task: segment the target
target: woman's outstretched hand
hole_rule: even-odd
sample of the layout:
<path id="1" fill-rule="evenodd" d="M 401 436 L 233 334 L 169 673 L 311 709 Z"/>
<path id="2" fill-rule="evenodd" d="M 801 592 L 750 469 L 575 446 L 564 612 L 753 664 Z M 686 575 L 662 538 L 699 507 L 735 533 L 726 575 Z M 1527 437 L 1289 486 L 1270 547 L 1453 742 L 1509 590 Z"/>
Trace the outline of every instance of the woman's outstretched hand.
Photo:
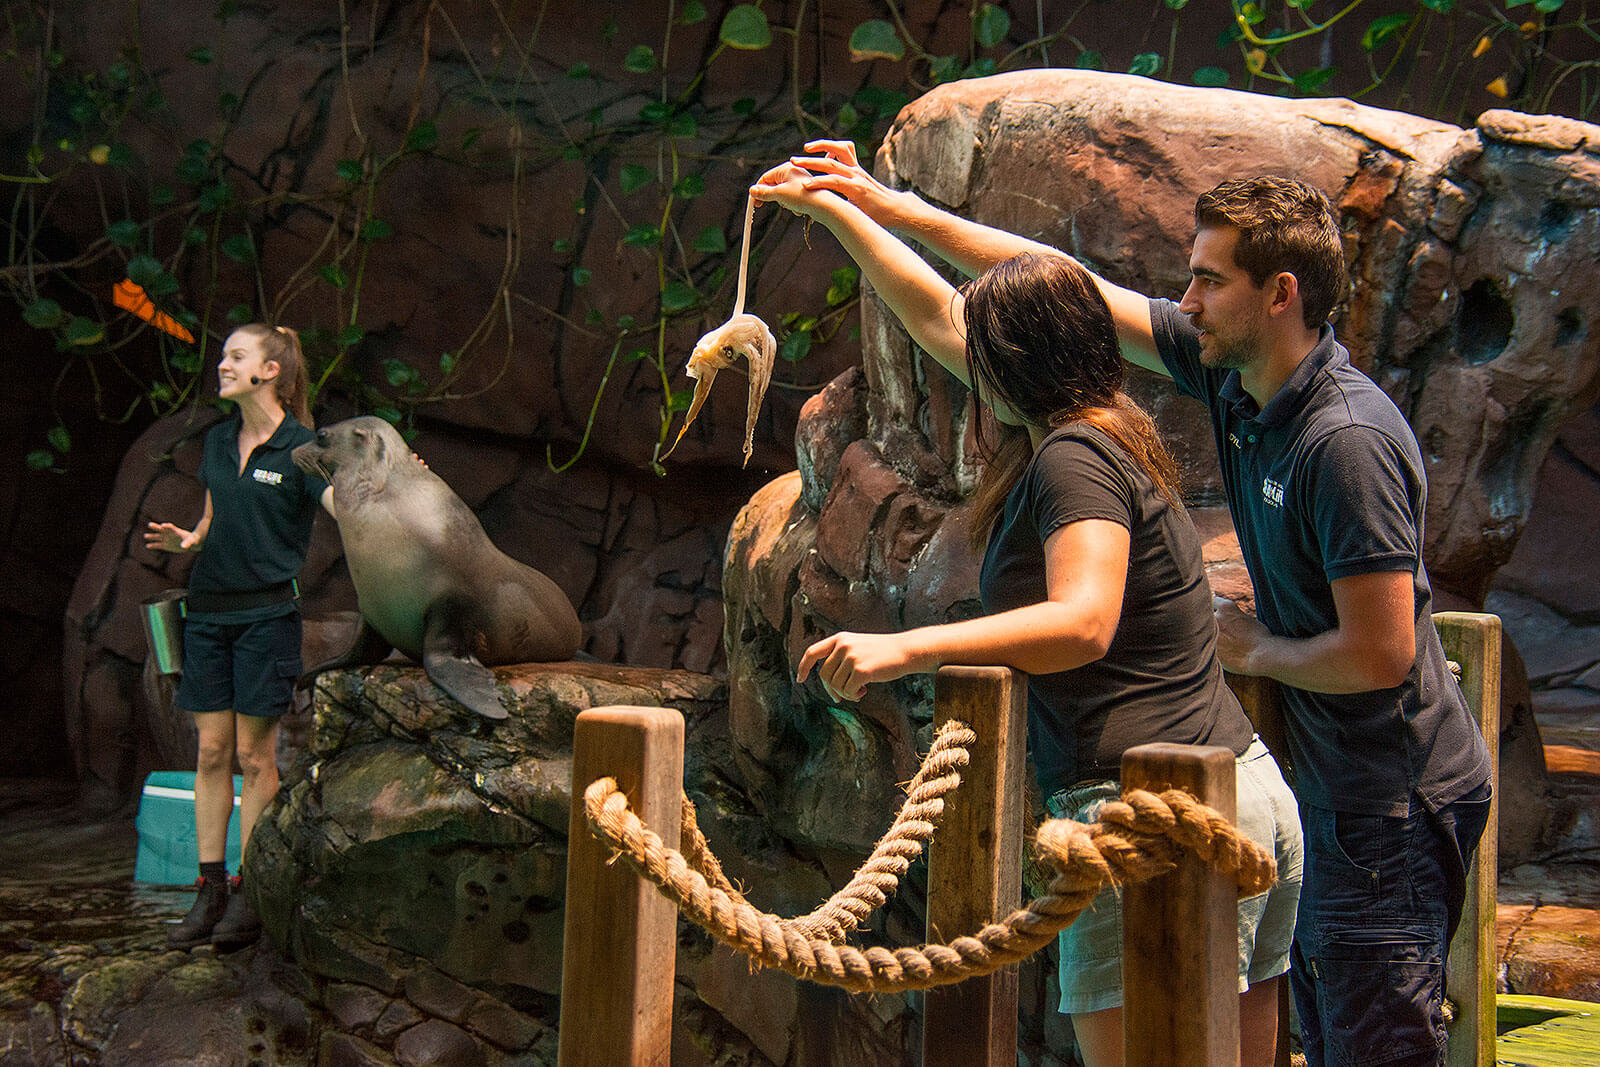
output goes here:
<path id="1" fill-rule="evenodd" d="M 200 540 L 196 533 L 177 527 L 171 523 L 161 523 L 149 522 L 144 535 L 146 549 L 175 553 L 187 553 L 198 547 Z"/>
<path id="2" fill-rule="evenodd" d="M 874 177 L 858 162 L 854 142 L 846 140 L 816 140 L 805 143 L 804 149 L 811 155 L 791 157 L 790 164 L 803 170 L 808 176 L 804 185 L 809 192 L 832 192 L 848 201 L 881 225 L 893 228 L 899 223 L 909 194 L 892 190 Z"/>
<path id="3" fill-rule="evenodd" d="M 844 631 L 816 642 L 807 649 L 796 669 L 796 682 L 804 682 L 814 664 L 825 691 L 833 700 L 859 701 L 867 684 L 890 681 L 908 674 L 926 672 L 938 665 L 924 662 L 909 634 L 870 634 Z"/>

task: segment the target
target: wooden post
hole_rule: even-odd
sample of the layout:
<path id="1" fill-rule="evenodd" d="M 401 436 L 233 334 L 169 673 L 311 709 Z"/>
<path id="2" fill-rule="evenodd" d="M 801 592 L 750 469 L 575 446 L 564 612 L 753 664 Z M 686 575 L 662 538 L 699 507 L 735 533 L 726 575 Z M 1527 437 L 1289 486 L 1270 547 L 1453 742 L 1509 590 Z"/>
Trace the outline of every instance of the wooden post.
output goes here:
<path id="1" fill-rule="evenodd" d="M 582 793 L 596 778 L 613 777 L 636 812 L 671 848 L 679 845 L 684 736 L 683 716 L 672 708 L 616 707 L 585 710 L 576 719 L 573 753 L 558 1058 L 559 1067 L 669 1067 L 677 908 L 624 864 L 606 865 L 611 851 L 592 836 L 583 809 Z"/>
<path id="2" fill-rule="evenodd" d="M 1236 1067 L 1239 1061 L 1237 886 L 1232 877 L 1214 871 L 1200 858 L 1185 855 L 1173 873 L 1123 889 L 1123 1007 L 1124 1063 L 1161 1064 L 1167 1067 Z M 1126 750 L 1122 762 L 1122 787 L 1157 792 L 1174 787 L 1186 790 L 1230 819 L 1236 818 L 1235 759 L 1224 747 L 1154 743 Z"/>
<path id="3" fill-rule="evenodd" d="M 1446 993 L 1456 1006 L 1455 1017 L 1448 1029 L 1447 1067 L 1485 1067 L 1496 1062 L 1496 935 L 1495 926 L 1497 874 L 1499 721 L 1502 638 L 1500 618 L 1492 614 L 1441 612 L 1433 616 L 1447 659 L 1461 666 L 1460 684 L 1469 709 L 1486 739 L 1495 791 L 1487 824 L 1468 874 L 1462 919 L 1449 948 L 1446 972 Z"/>
<path id="4" fill-rule="evenodd" d="M 929 856 L 926 930 L 930 943 L 970 933 L 1004 916 L 1020 904 L 1026 731 L 1026 675 L 1004 667 L 945 667 L 937 673 L 935 685 L 935 726 L 953 719 L 967 723 L 977 735 L 959 790 L 949 799 Z M 923 1067 L 1012 1067 L 1016 1063 L 1018 971 L 1010 965 L 994 973 L 928 991 L 924 998 Z"/>

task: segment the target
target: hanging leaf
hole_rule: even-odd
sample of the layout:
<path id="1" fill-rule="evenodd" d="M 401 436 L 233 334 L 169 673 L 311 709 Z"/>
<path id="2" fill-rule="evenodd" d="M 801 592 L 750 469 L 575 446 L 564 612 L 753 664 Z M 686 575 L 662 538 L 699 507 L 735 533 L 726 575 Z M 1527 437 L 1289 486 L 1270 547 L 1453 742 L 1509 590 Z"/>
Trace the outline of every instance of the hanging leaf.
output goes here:
<path id="1" fill-rule="evenodd" d="M 122 220 L 108 227 L 107 236 L 114 244 L 123 247 L 131 247 L 137 242 L 140 232 L 140 227 L 138 223 L 131 220 Z"/>
<path id="2" fill-rule="evenodd" d="M 405 147 L 407 151 L 425 151 L 432 148 L 437 142 L 438 137 L 436 125 L 433 121 L 427 120 L 419 123 L 409 131 L 406 138 Z"/>
<path id="3" fill-rule="evenodd" d="M 1452 12 L 1455 6 L 1456 0 L 1421 0 L 1423 5 L 1433 11 L 1443 14 L 1448 14 Z"/>
<path id="4" fill-rule="evenodd" d="M 236 234 L 224 239 L 219 246 L 223 254 L 229 259 L 242 264 L 252 262 L 255 257 L 255 251 L 252 239 L 249 234 Z"/>
<path id="5" fill-rule="evenodd" d="M 393 387 L 401 387 L 413 382 L 418 378 L 416 370 L 399 359 L 390 358 L 382 360 L 382 366 L 386 380 Z"/>
<path id="6" fill-rule="evenodd" d="M 664 313 L 676 313 L 687 309 L 695 305 L 699 298 L 699 294 L 690 286 L 680 281 L 671 281 L 661 290 L 661 306 Z"/>
<path id="7" fill-rule="evenodd" d="M 241 303 L 231 307 L 226 316 L 227 320 L 234 325 L 241 325 L 251 322 L 253 318 L 253 311 L 248 305 Z M 301 338 L 304 339 L 304 333 Z"/>
<path id="8" fill-rule="evenodd" d="M 1293 78 L 1293 88 L 1298 92 L 1304 94 L 1314 93 L 1333 77 L 1338 69 L 1334 67 L 1325 67 L 1302 72 Z"/>
<path id="9" fill-rule="evenodd" d="M 1192 77 L 1193 83 L 1198 86 L 1207 87 L 1227 87 L 1230 79 L 1229 72 L 1222 68 L 1207 65 L 1196 70 Z"/>
<path id="10" fill-rule="evenodd" d="M 707 16 L 707 12 L 701 0 L 689 0 L 684 5 L 678 19 L 679 23 L 683 25 L 693 25 L 705 20 Z"/>
<path id="11" fill-rule="evenodd" d="M 705 182 L 702 176 L 696 175 L 688 175 L 679 180 L 674 187 L 674 195 L 684 199 L 692 199 L 703 194 L 705 190 Z"/>
<path id="12" fill-rule="evenodd" d="M 996 72 L 997 66 L 996 62 L 993 58 L 981 57 L 970 64 L 962 71 L 961 78 L 966 79 L 990 76 Z"/>
<path id="13" fill-rule="evenodd" d="M 46 437 L 48 442 L 56 452 L 64 454 L 70 452 L 72 445 L 70 433 L 64 425 L 58 424 L 47 431 Z"/>
<path id="14" fill-rule="evenodd" d="M 700 252 L 711 254 L 718 254 L 726 252 L 728 247 L 725 235 L 720 227 L 708 226 L 698 232 L 692 242 L 693 249 Z"/>
<path id="15" fill-rule="evenodd" d="M 1375 18 L 1367 26 L 1361 39 L 1362 48 L 1369 52 L 1374 51 L 1386 41 L 1412 22 L 1413 15 L 1400 13 L 1393 13 Z"/>
<path id="16" fill-rule="evenodd" d="M 586 286 L 590 281 L 592 277 L 592 270 L 582 266 L 573 268 L 571 276 L 574 285 L 578 287 Z"/>
<path id="17" fill-rule="evenodd" d="M 1010 17 L 1006 11 L 995 5 L 986 3 L 979 7 L 974 23 L 974 37 L 979 46 L 985 48 L 992 48 L 1004 41 L 1010 29 Z"/>
<path id="18" fill-rule="evenodd" d="M 392 225 L 381 219 L 372 218 L 365 221 L 359 229 L 359 237 L 365 241 L 374 241 L 392 236 L 395 232 Z"/>
<path id="19" fill-rule="evenodd" d="M 340 347 L 349 347 L 360 343 L 364 338 L 366 332 L 364 328 L 356 324 L 348 324 L 342 328 L 338 335 L 337 342 Z"/>
<path id="20" fill-rule="evenodd" d="M 645 223 L 639 223 L 629 227 L 622 239 L 622 244 L 635 247 L 648 247 L 657 244 L 661 237 L 661 231 L 656 225 Z"/>
<path id="21" fill-rule="evenodd" d="M 1085 50 L 1080 52 L 1075 61 L 1075 66 L 1080 69 L 1098 70 L 1104 66 L 1103 54 L 1096 50 Z"/>
<path id="22" fill-rule="evenodd" d="M 870 20 L 857 26 L 850 35 L 848 46 L 853 60 L 857 62 L 878 59 L 901 60 L 905 53 L 904 45 L 891 24 L 883 20 Z"/>
<path id="23" fill-rule="evenodd" d="M 344 289 L 348 284 L 348 278 L 344 271 L 336 264 L 325 264 L 317 269 L 318 275 L 327 283 L 337 289 Z"/>
<path id="24" fill-rule="evenodd" d="M 934 84 L 941 84 L 958 79 L 961 67 L 959 57 L 952 55 L 934 57 L 930 62 L 930 78 Z"/>
<path id="25" fill-rule="evenodd" d="M 859 274 L 855 267 L 843 267 L 834 270 L 830 277 L 830 285 L 826 294 L 826 301 L 829 306 L 834 306 L 842 303 L 851 298 L 857 291 Z"/>
<path id="26" fill-rule="evenodd" d="M 685 111 L 674 114 L 667 123 L 667 132 L 672 136 L 681 138 L 692 137 L 697 133 L 697 123 L 693 115 Z"/>
<path id="27" fill-rule="evenodd" d="M 753 4 L 739 4 L 728 11 L 719 29 L 719 40 L 728 47 L 744 50 L 758 50 L 768 47 L 772 42 L 771 30 L 766 14 Z"/>
<path id="28" fill-rule="evenodd" d="M 592 73 L 589 64 L 582 62 L 578 62 L 569 67 L 565 73 L 566 78 L 577 80 L 589 77 Z"/>
<path id="29" fill-rule="evenodd" d="M 205 244 L 209 238 L 209 231 L 199 226 L 191 226 L 186 229 L 182 236 L 183 243 L 190 246 L 196 246 Z"/>
<path id="30" fill-rule="evenodd" d="M 130 258 L 127 267 L 128 277 L 142 287 L 148 288 L 161 273 L 163 269 L 161 263 L 152 256 L 145 254 L 139 254 Z"/>
<path id="31" fill-rule="evenodd" d="M 656 67 L 656 56 L 654 50 L 650 46 L 641 44 L 634 47 L 625 57 L 623 65 L 625 70 L 631 73 L 642 74 L 651 72 Z"/>
<path id="32" fill-rule="evenodd" d="M 1146 52 L 1135 56 L 1127 72 L 1139 76 L 1152 77 L 1159 73 L 1163 64 L 1162 57 L 1158 53 Z"/>
<path id="33" fill-rule="evenodd" d="M 60 325 L 65 318 L 63 310 L 56 301 L 46 298 L 40 298 L 29 304 L 23 311 L 24 320 L 31 326 L 41 329 L 52 329 Z"/>
<path id="34" fill-rule="evenodd" d="M 28 468 L 33 471 L 43 471 L 54 467 L 56 457 L 49 450 L 32 450 L 25 456 L 25 462 Z"/>
<path id="35" fill-rule="evenodd" d="M 69 345 L 81 347 L 98 344 L 104 338 L 104 329 L 102 324 L 81 316 L 74 316 L 68 323 L 64 332 L 64 338 Z"/>
<path id="36" fill-rule="evenodd" d="M 621 169 L 619 179 L 620 190 L 625 194 L 630 194 L 651 183 L 655 176 L 653 171 L 646 167 L 636 164 L 626 164 Z"/>
<path id="37" fill-rule="evenodd" d="M 347 182 L 355 182 L 361 180 L 363 173 L 363 168 L 361 162 L 355 159 L 343 159 L 336 164 L 335 171 L 338 178 Z"/>

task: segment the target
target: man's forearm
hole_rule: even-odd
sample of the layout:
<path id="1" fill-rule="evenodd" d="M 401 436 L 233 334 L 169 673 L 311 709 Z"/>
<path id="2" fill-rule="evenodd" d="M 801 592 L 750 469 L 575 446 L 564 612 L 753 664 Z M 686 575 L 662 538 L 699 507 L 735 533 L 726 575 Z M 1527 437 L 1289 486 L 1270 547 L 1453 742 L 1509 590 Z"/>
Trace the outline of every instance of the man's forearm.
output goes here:
<path id="1" fill-rule="evenodd" d="M 1337 629 L 1310 638 L 1296 639 L 1267 635 L 1262 637 L 1241 663 L 1243 673 L 1268 677 L 1302 690 L 1333 694 L 1346 694 L 1391 688 L 1402 683 L 1409 672 L 1414 656 L 1406 657 L 1401 649 L 1382 647 L 1362 647 L 1351 641 Z"/>
<path id="2" fill-rule="evenodd" d="M 935 206 L 908 191 L 902 193 L 901 210 L 893 220 L 886 220 L 886 224 L 914 239 L 970 277 L 975 277 L 997 264 L 1025 252 L 1049 255 L 1066 255 L 1054 247 L 958 216 Z"/>

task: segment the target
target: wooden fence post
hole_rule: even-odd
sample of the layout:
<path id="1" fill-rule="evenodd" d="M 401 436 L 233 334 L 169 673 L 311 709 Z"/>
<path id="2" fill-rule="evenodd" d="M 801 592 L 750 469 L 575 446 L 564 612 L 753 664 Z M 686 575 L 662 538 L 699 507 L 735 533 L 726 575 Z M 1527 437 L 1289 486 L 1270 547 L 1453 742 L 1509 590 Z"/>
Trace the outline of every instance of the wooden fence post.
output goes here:
<path id="1" fill-rule="evenodd" d="M 684 737 L 683 715 L 674 709 L 612 706 L 583 711 L 576 720 L 572 766 L 572 807 L 569 830 L 558 1062 L 561 1067 L 669 1067 L 677 908 L 624 864 L 607 865 L 610 850 L 591 835 L 583 808 L 583 791 L 597 778 L 612 777 L 628 798 L 631 808 L 674 849 L 679 843 Z"/>
<path id="2" fill-rule="evenodd" d="M 1185 853 L 1174 872 L 1123 889 L 1123 1007 L 1124 1063 L 1161 1064 L 1165 1067 L 1236 1067 L 1239 1060 L 1237 886 L 1233 878 L 1215 871 L 1199 858 Z M 1122 762 L 1122 787 L 1157 792 L 1174 787 L 1186 790 L 1228 818 L 1236 818 L 1235 759 L 1224 747 L 1153 743 L 1126 750 Z"/>
<path id="3" fill-rule="evenodd" d="M 1461 667 L 1460 684 L 1468 707 L 1487 741 L 1495 790 L 1488 821 L 1467 877 L 1466 897 L 1460 924 L 1450 946 L 1446 971 L 1446 992 L 1457 1008 L 1449 1028 L 1447 1067 L 1486 1067 L 1496 1060 L 1496 935 L 1495 926 L 1497 878 L 1499 718 L 1502 638 L 1500 618 L 1492 614 L 1442 611 L 1433 616 L 1447 659 Z"/>
<path id="4" fill-rule="evenodd" d="M 948 799 L 935 841 L 930 845 L 926 929 L 930 943 L 970 933 L 1004 916 L 1020 904 L 1026 731 L 1026 675 L 1004 667 L 944 667 L 937 673 L 935 684 L 935 727 L 953 719 L 967 723 L 977 735 L 960 788 Z M 1016 1063 L 1018 972 L 1014 964 L 986 976 L 927 991 L 924 998 L 922 1063 L 927 1067 L 1011 1067 Z"/>

